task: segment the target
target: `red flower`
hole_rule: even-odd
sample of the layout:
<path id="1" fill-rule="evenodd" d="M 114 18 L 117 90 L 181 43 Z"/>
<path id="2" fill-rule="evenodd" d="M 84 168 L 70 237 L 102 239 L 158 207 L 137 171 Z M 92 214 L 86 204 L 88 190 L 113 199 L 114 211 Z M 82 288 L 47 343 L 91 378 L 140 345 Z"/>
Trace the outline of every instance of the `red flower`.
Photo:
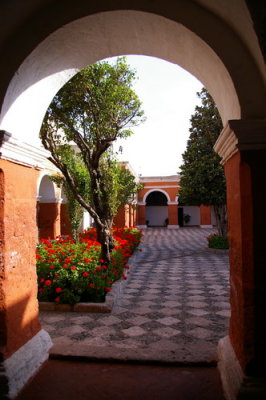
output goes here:
<path id="1" fill-rule="evenodd" d="M 89 287 L 94 288 L 94 284 L 92 282 L 91 284 L 90 282 Z"/>
<path id="2" fill-rule="evenodd" d="M 84 258 L 84 262 L 89 263 L 91 262 L 91 260 L 87 258 Z"/>
<path id="3" fill-rule="evenodd" d="M 85 277 L 89 276 L 89 274 L 86 270 L 83 274 L 84 278 Z"/>
<path id="4" fill-rule="evenodd" d="M 105 265 L 103 265 L 102 268 L 103 270 L 107 270 L 107 266 Z"/>
<path id="5" fill-rule="evenodd" d="M 42 257 L 38 254 L 36 254 L 36 259 L 42 259 Z"/>
<path id="6" fill-rule="evenodd" d="M 64 268 L 68 268 L 68 266 L 69 265 L 65 264 L 61 266 Z"/>
<path id="7" fill-rule="evenodd" d="M 60 293 L 64 290 L 63 289 L 59 287 L 55 289 L 56 293 Z"/>
<path id="8" fill-rule="evenodd" d="M 43 283 L 47 286 L 49 286 L 53 283 L 52 282 L 51 280 L 47 280 Z"/>
<path id="9" fill-rule="evenodd" d="M 111 290 L 111 288 L 110 287 L 106 287 L 105 290 L 106 292 L 110 292 Z"/>
<path id="10" fill-rule="evenodd" d="M 39 288 L 39 292 L 43 292 L 44 290 L 44 288 Z"/>
<path id="11" fill-rule="evenodd" d="M 77 270 L 77 267 L 73 266 L 69 267 L 73 270 Z"/>
<path id="12" fill-rule="evenodd" d="M 102 259 L 99 260 L 100 263 L 104 263 L 104 260 Z"/>
<path id="13" fill-rule="evenodd" d="M 52 254 L 56 253 L 56 250 L 52 249 L 48 249 L 48 251 L 51 255 Z"/>
<path id="14" fill-rule="evenodd" d="M 40 283 L 42 283 L 46 280 L 43 278 L 42 278 L 40 279 Z"/>
<path id="15" fill-rule="evenodd" d="M 55 268 L 55 265 L 50 265 L 49 268 L 51 269 Z"/>
<path id="16" fill-rule="evenodd" d="M 60 297 L 59 296 L 55 298 L 55 302 L 60 302 Z"/>

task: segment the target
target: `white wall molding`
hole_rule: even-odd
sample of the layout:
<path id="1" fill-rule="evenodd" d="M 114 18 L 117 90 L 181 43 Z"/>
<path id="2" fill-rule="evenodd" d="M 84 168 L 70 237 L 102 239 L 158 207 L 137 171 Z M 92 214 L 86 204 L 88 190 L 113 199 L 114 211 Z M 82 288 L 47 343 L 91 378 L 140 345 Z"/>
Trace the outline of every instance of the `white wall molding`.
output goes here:
<path id="1" fill-rule="evenodd" d="M 155 189 L 162 188 L 160 189 L 169 188 L 178 188 L 181 186 L 177 185 L 167 185 L 159 184 L 161 185 L 157 184 L 159 185 L 145 185 L 143 189 Z"/>
<path id="2" fill-rule="evenodd" d="M 222 131 L 215 144 L 214 149 L 219 155 L 222 159 L 220 164 L 225 164 L 233 155 L 239 151 L 258 150 L 266 149 L 266 120 L 230 120 L 227 124 Z"/>
<path id="3" fill-rule="evenodd" d="M 38 169 L 48 169 L 52 171 L 58 171 L 56 167 L 47 159 L 49 157 L 50 153 L 44 149 L 41 145 L 37 147 L 33 145 L 22 141 L 14 137 L 9 133 L 2 130 L 0 133 L 0 152 L 1 150 L 0 158 L 22 165 L 32 167 Z"/>
<path id="4" fill-rule="evenodd" d="M 49 350 L 52 346 L 52 342 L 48 333 L 42 329 L 34 337 L 21 347 L 7 359 L 0 363 L 0 377 L 1 381 L 0 398 L 3 393 L 5 399 L 14 399 L 18 393 L 32 376 L 35 374 L 40 367 L 48 358 L 49 354 Z"/>
<path id="5" fill-rule="evenodd" d="M 229 335 L 219 340 L 217 352 L 218 352 L 218 367 L 220 374 L 223 386 L 224 393 L 226 400 L 234 400 L 236 399 L 243 381 L 244 377 L 243 371 L 240 365 L 233 348 L 230 340 Z"/>

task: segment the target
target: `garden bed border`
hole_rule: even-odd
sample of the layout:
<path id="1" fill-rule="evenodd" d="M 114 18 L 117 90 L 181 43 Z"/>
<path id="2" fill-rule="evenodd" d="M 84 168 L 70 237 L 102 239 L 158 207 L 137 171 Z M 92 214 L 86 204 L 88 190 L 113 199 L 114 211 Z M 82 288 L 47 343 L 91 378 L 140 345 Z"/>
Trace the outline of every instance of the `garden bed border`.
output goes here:
<path id="1" fill-rule="evenodd" d="M 118 298 L 118 297 L 122 295 L 123 291 L 128 280 L 130 276 L 130 271 L 132 271 L 133 263 L 136 256 L 138 252 L 138 247 L 129 259 L 127 265 L 129 265 L 130 269 L 124 269 L 124 275 L 126 276 L 127 280 L 122 278 L 121 278 L 112 285 L 111 291 L 106 294 L 105 301 L 97 303 L 93 302 L 89 302 L 77 303 L 73 305 L 67 304 L 59 304 L 52 302 L 39 302 L 39 311 L 71 312 L 104 313 L 111 313 L 112 309 Z"/>

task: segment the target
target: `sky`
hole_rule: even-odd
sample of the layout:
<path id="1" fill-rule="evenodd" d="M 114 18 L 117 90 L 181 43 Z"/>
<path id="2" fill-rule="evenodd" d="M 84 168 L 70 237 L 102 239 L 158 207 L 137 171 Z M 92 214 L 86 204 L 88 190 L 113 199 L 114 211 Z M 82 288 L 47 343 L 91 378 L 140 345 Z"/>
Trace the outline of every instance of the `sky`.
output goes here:
<path id="1" fill-rule="evenodd" d="M 119 153 L 118 157 L 120 161 L 128 161 L 137 175 L 148 176 L 162 176 L 173 175 L 179 172 L 179 167 L 182 163 L 182 154 L 185 150 L 187 141 L 189 136 L 190 118 L 195 110 L 195 106 L 200 103 L 196 93 L 200 91 L 203 86 L 195 77 L 177 65 L 165 61 L 160 59 L 151 57 L 129 55 L 127 59 L 128 64 L 136 70 L 138 78 L 134 86 L 134 89 L 138 95 L 142 103 L 142 107 L 145 113 L 146 121 L 138 127 L 133 127 L 134 134 L 130 137 L 126 139 L 117 141 L 115 149 L 118 150 L 122 145 L 122 154 Z"/>

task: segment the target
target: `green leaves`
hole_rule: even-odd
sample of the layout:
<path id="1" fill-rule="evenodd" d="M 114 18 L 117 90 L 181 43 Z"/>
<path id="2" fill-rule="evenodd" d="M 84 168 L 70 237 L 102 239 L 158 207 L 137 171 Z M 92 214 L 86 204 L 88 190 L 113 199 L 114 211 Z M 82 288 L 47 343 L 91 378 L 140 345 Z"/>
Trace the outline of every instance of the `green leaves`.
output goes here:
<path id="1" fill-rule="evenodd" d="M 226 203 L 226 193 L 224 172 L 223 168 L 220 164 L 220 157 L 214 152 L 213 147 L 222 129 L 222 123 L 216 105 L 204 87 L 198 95 L 202 101 L 202 106 L 197 106 L 191 120 L 190 136 L 187 144 L 187 148 L 183 155 L 183 159 L 184 163 L 181 167 L 181 182 L 180 180 L 181 189 L 179 195 L 180 202 L 192 205 L 221 205 Z"/>
<path id="2" fill-rule="evenodd" d="M 44 147 L 51 152 L 51 160 L 61 172 L 64 177 L 64 186 L 69 202 L 69 210 L 73 228 L 78 229 L 81 206 L 87 210 L 94 220 L 102 247 L 104 260 L 109 263 L 112 244 L 110 229 L 113 218 L 118 208 L 136 189 L 133 179 L 127 173 L 126 180 L 111 151 L 113 142 L 119 137 L 123 138 L 132 134 L 132 127 L 141 123 L 144 119 L 140 100 L 132 88 L 135 77 L 135 72 L 129 68 L 124 57 L 119 57 L 113 65 L 105 61 L 96 63 L 85 68 L 73 77 L 57 94 L 50 105 L 43 122 L 40 134 Z"/>

